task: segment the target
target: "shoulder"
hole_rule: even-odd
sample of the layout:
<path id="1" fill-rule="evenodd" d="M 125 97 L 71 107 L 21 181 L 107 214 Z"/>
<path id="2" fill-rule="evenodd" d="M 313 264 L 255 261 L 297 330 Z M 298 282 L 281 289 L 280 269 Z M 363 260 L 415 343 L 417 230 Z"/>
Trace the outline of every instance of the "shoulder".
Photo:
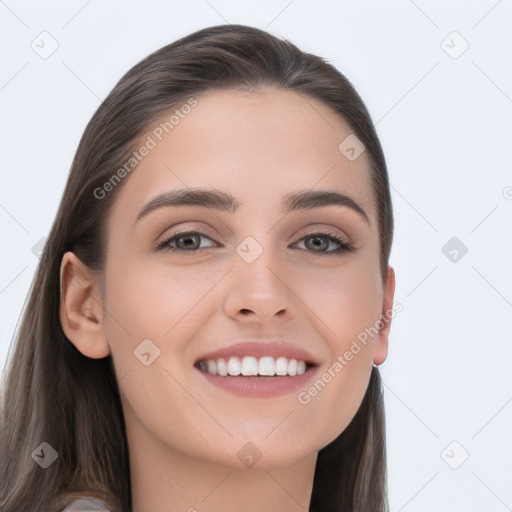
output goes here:
<path id="1" fill-rule="evenodd" d="M 111 512 L 111 509 L 103 502 L 95 498 L 89 497 L 85 497 L 81 498 L 77 498 L 72 501 L 63 509 L 59 512 Z"/>

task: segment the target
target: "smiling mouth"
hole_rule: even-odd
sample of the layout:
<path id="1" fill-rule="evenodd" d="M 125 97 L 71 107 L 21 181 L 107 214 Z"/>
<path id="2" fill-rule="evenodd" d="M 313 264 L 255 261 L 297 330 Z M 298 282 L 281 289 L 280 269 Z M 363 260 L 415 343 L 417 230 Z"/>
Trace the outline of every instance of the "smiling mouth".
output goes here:
<path id="1" fill-rule="evenodd" d="M 273 379 L 281 377 L 292 377 L 301 375 L 316 365 L 312 363 L 291 358 L 266 356 L 258 358 L 251 356 L 232 356 L 228 358 L 222 358 L 203 360 L 196 362 L 194 366 L 202 371 L 212 375 L 216 375 L 224 377 L 242 377 L 256 379 Z"/>

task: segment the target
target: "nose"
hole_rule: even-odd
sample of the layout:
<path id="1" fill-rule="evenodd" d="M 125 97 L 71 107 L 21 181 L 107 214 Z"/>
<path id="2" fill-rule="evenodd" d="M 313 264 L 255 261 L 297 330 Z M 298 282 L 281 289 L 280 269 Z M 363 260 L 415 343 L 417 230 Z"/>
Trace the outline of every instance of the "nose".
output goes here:
<path id="1" fill-rule="evenodd" d="M 292 290 L 293 285 L 289 272 L 284 272 L 284 267 L 276 262 L 276 258 L 271 257 L 270 251 L 264 251 L 253 263 L 247 263 L 236 255 L 235 267 L 229 274 L 227 288 L 223 305 L 226 315 L 239 321 L 251 321 L 268 322 L 274 319 L 289 320 L 295 315 L 297 298 Z"/>

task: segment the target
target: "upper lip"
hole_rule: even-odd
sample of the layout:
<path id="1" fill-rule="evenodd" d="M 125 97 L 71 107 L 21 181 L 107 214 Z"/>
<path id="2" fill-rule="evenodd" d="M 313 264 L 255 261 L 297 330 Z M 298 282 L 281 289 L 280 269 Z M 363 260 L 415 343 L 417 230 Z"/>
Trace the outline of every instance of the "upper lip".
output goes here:
<path id="1" fill-rule="evenodd" d="M 248 356 L 252 356 L 258 358 L 266 356 L 270 356 L 275 358 L 284 357 L 291 359 L 303 360 L 310 365 L 315 366 L 319 365 L 317 359 L 306 349 L 288 341 L 272 341 L 268 342 L 258 341 L 248 341 L 244 342 L 239 342 L 214 350 L 203 355 L 196 360 L 196 363 L 207 360 L 221 358 L 228 359 L 232 356 L 237 356 L 241 357 Z"/>

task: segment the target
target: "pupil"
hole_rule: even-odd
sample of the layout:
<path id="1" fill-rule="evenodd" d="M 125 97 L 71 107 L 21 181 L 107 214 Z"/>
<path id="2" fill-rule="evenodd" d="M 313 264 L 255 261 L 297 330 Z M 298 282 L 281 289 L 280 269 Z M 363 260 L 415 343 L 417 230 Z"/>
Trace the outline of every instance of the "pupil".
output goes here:
<path id="1" fill-rule="evenodd" d="M 313 237 L 308 240 L 313 240 L 314 242 L 314 244 L 313 245 L 318 248 L 318 247 L 323 248 L 321 247 L 325 248 L 326 244 L 325 240 L 321 237 Z M 320 240 L 320 244 L 316 243 Z"/>
<path id="2" fill-rule="evenodd" d="M 189 247 L 194 245 L 194 240 L 195 238 L 197 242 L 197 236 L 195 235 L 189 235 L 185 237 L 183 237 L 180 239 L 186 242 L 184 243 L 185 247 Z"/>

